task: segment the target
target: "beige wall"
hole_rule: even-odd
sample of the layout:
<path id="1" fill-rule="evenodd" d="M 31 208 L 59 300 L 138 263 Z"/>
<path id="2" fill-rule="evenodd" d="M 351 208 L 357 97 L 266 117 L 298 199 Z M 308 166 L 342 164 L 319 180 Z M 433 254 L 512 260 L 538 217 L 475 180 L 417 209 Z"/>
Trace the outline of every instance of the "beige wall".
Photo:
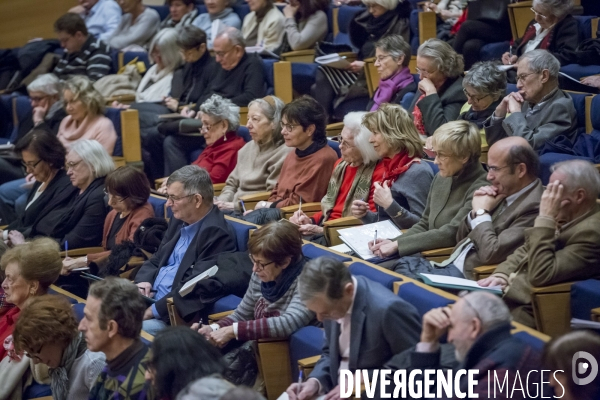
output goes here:
<path id="1" fill-rule="evenodd" d="M 29 40 L 37 37 L 46 38 L 54 38 L 53 25 L 54 21 L 63 14 L 67 12 L 72 6 L 77 5 L 77 0 L 0 0 L 0 48 L 20 47 Z"/>

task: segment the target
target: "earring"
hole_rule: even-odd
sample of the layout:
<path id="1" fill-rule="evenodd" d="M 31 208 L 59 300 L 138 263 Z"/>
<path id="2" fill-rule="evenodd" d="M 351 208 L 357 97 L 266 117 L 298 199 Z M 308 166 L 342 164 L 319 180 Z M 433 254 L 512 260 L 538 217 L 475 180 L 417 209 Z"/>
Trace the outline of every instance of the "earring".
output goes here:
<path id="1" fill-rule="evenodd" d="M 227 131 L 224 136 L 224 141 L 227 141 Z"/>

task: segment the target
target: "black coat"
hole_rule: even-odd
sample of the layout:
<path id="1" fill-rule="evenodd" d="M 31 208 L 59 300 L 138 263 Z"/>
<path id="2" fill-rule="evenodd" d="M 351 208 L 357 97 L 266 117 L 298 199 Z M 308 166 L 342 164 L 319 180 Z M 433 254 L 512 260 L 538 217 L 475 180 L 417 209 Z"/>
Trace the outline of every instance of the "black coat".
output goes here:
<path id="1" fill-rule="evenodd" d="M 225 219 L 223 213 L 214 205 L 207 215 L 203 218 L 201 226 L 185 253 L 176 273 L 172 287 L 172 292 L 156 302 L 156 309 L 163 320 L 168 323 L 169 319 L 166 300 L 172 296 L 179 314 L 184 318 L 189 318 L 202 309 L 203 305 L 199 299 L 198 287 L 191 293 L 184 297 L 180 296 L 178 292 L 185 282 L 215 265 L 218 255 L 222 253 L 233 252 L 237 250 L 235 232 Z M 168 261 L 180 237 L 180 232 L 184 222 L 175 218 L 171 218 L 168 229 L 157 252 L 142 265 L 135 278 L 135 283 L 148 282 L 153 284 L 161 268 L 168 265 Z"/>
<path id="2" fill-rule="evenodd" d="M 105 200 L 104 187 L 104 177 L 94 180 L 83 193 L 77 195 L 75 199 L 69 208 L 65 209 L 56 225 L 44 226 L 38 225 L 38 231 L 45 233 L 45 236 L 50 236 L 56 238 L 60 243 L 61 249 L 65 249 L 65 242 L 68 242 L 69 248 L 77 248 L 101 246 L 102 242 L 103 228 L 105 219 L 108 213 L 108 207 Z"/>
<path id="3" fill-rule="evenodd" d="M 193 63 L 187 63 L 174 72 L 171 87 L 171 97 L 177 99 L 181 105 L 196 103 L 201 96 L 207 91 L 213 79 L 217 66 L 215 61 L 207 50 L 200 59 Z"/>
<path id="4" fill-rule="evenodd" d="M 8 230 L 16 230 L 20 232 L 27 238 L 38 236 L 50 236 L 48 232 L 47 228 L 54 226 L 58 219 L 63 213 L 65 209 L 68 209 L 75 199 L 77 195 L 77 188 L 72 185 L 65 171 L 61 169 L 50 182 L 47 187 L 40 195 L 37 200 L 28 207 L 23 214 L 7 227 Z M 41 185 L 41 182 L 36 182 L 28 195 L 27 204 L 33 199 L 35 193 Z M 2 207 L 1 200 L 0 207 Z"/>

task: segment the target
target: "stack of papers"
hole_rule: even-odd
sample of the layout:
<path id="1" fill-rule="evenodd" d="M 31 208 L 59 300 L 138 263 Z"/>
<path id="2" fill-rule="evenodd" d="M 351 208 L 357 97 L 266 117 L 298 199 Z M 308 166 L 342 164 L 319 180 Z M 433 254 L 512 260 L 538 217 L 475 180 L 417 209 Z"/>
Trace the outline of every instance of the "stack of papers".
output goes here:
<path id="1" fill-rule="evenodd" d="M 487 291 L 492 293 L 501 295 L 503 292 L 501 286 L 485 287 L 479 286 L 476 281 L 474 281 L 467 279 L 440 275 L 419 273 L 425 283 L 431 286 L 461 290 L 466 290 L 470 291 L 479 290 Z"/>
<path id="2" fill-rule="evenodd" d="M 321 65 L 325 65 L 333 68 L 342 69 L 347 69 L 350 67 L 350 63 L 345 56 L 341 56 L 336 53 L 318 57 L 315 58 L 315 62 Z"/>
<path id="3" fill-rule="evenodd" d="M 342 229 L 338 231 L 341 240 L 361 258 L 368 261 L 378 258 L 369 249 L 368 243 L 375 240 L 375 231 L 377 231 L 377 239 L 395 239 L 403 233 L 389 220 L 381 221 L 381 222 Z"/>

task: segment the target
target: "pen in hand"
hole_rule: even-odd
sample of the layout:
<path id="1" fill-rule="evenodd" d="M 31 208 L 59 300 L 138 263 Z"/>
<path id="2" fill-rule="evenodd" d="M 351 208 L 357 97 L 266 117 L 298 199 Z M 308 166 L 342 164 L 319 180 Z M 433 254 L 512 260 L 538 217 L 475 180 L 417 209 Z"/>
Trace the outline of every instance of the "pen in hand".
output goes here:
<path id="1" fill-rule="evenodd" d="M 298 384 L 296 390 L 296 397 L 298 397 L 300 392 L 303 379 L 303 372 L 304 371 L 300 370 L 298 380 Z"/>

